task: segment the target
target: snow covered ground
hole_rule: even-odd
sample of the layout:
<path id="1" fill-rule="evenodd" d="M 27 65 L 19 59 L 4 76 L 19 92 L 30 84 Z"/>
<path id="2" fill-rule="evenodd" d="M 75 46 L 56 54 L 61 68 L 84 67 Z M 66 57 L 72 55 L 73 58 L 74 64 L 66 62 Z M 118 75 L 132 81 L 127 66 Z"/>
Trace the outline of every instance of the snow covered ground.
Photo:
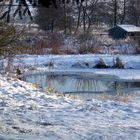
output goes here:
<path id="1" fill-rule="evenodd" d="M 3 75 L 0 75 L 0 140 L 26 140 L 24 139 L 32 140 L 91 140 L 140 140 L 140 94 L 130 95 L 127 102 L 122 102 L 120 98 L 116 96 L 111 100 L 106 99 L 102 100 L 91 99 L 89 100 L 83 100 L 73 99 L 61 96 L 53 95 L 50 93 L 43 92 L 41 89 L 36 88 L 36 85 L 24 82 L 14 78 L 9 78 Z M 122 76 L 132 78 L 139 79 L 140 75 L 140 56 L 119 56 L 122 59 L 125 65 L 125 68 L 130 68 L 125 70 L 111 69 L 104 69 L 98 70 L 93 68 L 95 62 L 102 56 L 106 63 L 112 64 L 112 59 L 118 56 L 102 55 L 84 55 L 72 56 L 74 55 L 66 56 L 61 55 L 57 56 L 35 56 L 25 55 L 23 56 L 18 56 L 14 61 L 14 65 L 21 65 L 21 69 L 22 67 L 29 66 L 33 68 L 37 71 L 44 71 L 49 70 L 50 66 L 56 71 L 68 71 L 69 69 L 72 71 L 78 71 L 79 67 L 84 69 L 83 71 L 99 73 L 105 74 L 109 74 L 113 73 L 121 77 Z M 53 65 L 50 65 L 50 62 L 53 62 Z"/>
<path id="2" fill-rule="evenodd" d="M 35 88 L 34 85 L 17 80 L 18 79 L 7 78 L 1 75 L 0 76 L 0 140 L 8 140 L 20 140 L 26 139 L 37 140 L 75 140 L 130 140 L 128 139 L 139 140 L 140 138 L 140 99 L 139 95 L 131 96 L 127 102 L 123 102 L 107 100 L 102 101 L 93 99 L 84 101 L 80 100 L 73 100 L 65 97 L 59 96 L 50 95 L 41 91 L 41 90 Z"/>

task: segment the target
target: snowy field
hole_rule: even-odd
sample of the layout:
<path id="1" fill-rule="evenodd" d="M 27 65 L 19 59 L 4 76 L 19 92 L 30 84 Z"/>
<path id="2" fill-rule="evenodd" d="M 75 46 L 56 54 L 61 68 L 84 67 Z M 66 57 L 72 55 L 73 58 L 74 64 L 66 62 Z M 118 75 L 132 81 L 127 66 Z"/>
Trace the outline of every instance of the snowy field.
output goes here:
<path id="1" fill-rule="evenodd" d="M 0 75 L 0 140 L 69 140 L 140 140 L 140 94 L 130 95 L 127 102 L 123 102 L 116 97 L 114 100 L 107 100 L 109 99 L 101 100 L 92 99 L 90 100 L 83 100 L 73 99 L 61 96 L 53 95 L 49 93 L 44 92 L 40 89 L 37 89 L 35 85 L 21 81 L 15 78 L 8 78 L 4 75 Z M 39 56 L 23 55 L 17 57 L 14 61 L 14 65 L 19 66 L 19 64 L 21 69 L 27 67 L 26 73 L 33 72 L 30 70 L 35 70 L 36 72 L 47 71 L 51 70 L 59 72 L 68 72 L 68 70 L 75 72 L 82 68 L 83 70 L 80 72 L 91 72 L 91 74 L 104 74 L 115 75 L 120 78 L 135 79 L 140 80 L 140 56 L 119 56 L 122 59 L 125 67 L 126 68 L 122 70 L 118 69 L 102 69 L 98 70 L 93 68 L 97 60 L 102 57 L 108 65 L 112 65 L 112 60 L 118 56 L 102 55 L 85 55 L 71 56 L 73 55 L 66 56 L 62 55 L 56 56 Z M 47 65 L 51 62 L 54 65 Z"/>

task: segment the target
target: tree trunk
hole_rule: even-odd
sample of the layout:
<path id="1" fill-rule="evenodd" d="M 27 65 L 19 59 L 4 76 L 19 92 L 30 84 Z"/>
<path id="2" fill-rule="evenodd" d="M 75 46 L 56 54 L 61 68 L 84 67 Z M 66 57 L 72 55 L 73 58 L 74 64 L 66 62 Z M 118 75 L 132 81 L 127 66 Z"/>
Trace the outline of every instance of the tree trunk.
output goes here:
<path id="1" fill-rule="evenodd" d="M 80 4 L 78 8 L 78 19 L 76 28 L 75 33 L 76 34 L 78 30 L 80 23 L 81 12 L 82 4 Z"/>
<path id="2" fill-rule="evenodd" d="M 117 0 L 114 0 L 114 26 L 118 25 L 117 24 L 117 14 L 118 10 L 117 12 L 118 9 Z"/>
<path id="3" fill-rule="evenodd" d="M 126 14 L 126 0 L 124 0 L 123 7 L 123 15 L 121 20 L 121 24 L 123 24 L 125 20 Z"/>

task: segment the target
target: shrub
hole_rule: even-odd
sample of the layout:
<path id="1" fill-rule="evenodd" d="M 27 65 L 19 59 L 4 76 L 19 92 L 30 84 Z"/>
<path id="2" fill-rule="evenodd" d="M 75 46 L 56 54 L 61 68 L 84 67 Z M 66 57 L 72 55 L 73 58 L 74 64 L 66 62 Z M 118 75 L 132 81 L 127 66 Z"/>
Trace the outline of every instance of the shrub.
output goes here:
<path id="1" fill-rule="evenodd" d="M 17 50 L 15 48 L 16 41 L 19 40 L 22 35 L 24 30 L 18 29 L 13 25 L 5 23 L 6 22 L 0 22 L 0 56 L 3 58 L 7 58 L 7 66 L 5 66 L 5 72 L 9 72 L 13 71 L 13 67 L 12 64 L 13 60 L 13 56 L 15 55 Z"/>
<path id="2" fill-rule="evenodd" d="M 140 46 L 136 46 L 135 48 L 135 52 L 133 53 L 137 54 L 140 54 Z"/>
<path id="3" fill-rule="evenodd" d="M 77 52 L 80 54 L 85 54 L 92 51 L 92 48 L 89 46 L 87 46 L 82 44 L 77 48 Z"/>
<path id="4" fill-rule="evenodd" d="M 118 56 L 115 60 L 113 60 L 114 65 L 112 66 L 115 68 L 120 68 L 118 69 L 124 68 L 124 65 L 122 61 Z"/>
<path id="5" fill-rule="evenodd" d="M 62 36 L 59 34 L 54 33 L 50 33 L 49 36 L 48 41 L 48 45 L 51 50 L 51 53 L 55 54 L 59 54 L 60 53 L 60 49 L 62 44 Z"/>
<path id="6" fill-rule="evenodd" d="M 139 36 L 136 40 L 137 45 L 135 47 L 135 52 L 133 53 L 138 54 L 140 54 L 140 38 Z"/>
<path id="7" fill-rule="evenodd" d="M 95 53 L 99 53 L 100 51 L 99 45 L 97 41 L 95 40 L 89 40 L 89 41 L 82 43 L 81 42 L 78 48 L 77 47 L 77 52 L 81 54 Z"/>
<path id="8" fill-rule="evenodd" d="M 0 22 L 0 54 L 5 56 L 9 56 L 12 52 L 13 53 L 12 49 L 10 45 L 12 44 L 15 39 L 16 29 L 15 30 L 14 26 L 9 25 L 3 22 Z"/>
<path id="9" fill-rule="evenodd" d="M 107 66 L 102 58 L 100 58 L 95 66 L 97 68 L 108 68 L 108 66 Z"/>

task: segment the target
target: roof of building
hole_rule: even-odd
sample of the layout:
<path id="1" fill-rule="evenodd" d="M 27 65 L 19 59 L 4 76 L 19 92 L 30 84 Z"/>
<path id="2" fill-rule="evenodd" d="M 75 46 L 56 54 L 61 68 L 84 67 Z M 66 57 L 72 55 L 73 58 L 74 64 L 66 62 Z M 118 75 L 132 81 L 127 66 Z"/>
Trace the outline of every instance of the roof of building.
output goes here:
<path id="1" fill-rule="evenodd" d="M 134 25 L 126 25 L 122 24 L 124 25 L 116 25 L 118 26 L 127 32 L 140 32 L 140 27 L 138 27 Z"/>

